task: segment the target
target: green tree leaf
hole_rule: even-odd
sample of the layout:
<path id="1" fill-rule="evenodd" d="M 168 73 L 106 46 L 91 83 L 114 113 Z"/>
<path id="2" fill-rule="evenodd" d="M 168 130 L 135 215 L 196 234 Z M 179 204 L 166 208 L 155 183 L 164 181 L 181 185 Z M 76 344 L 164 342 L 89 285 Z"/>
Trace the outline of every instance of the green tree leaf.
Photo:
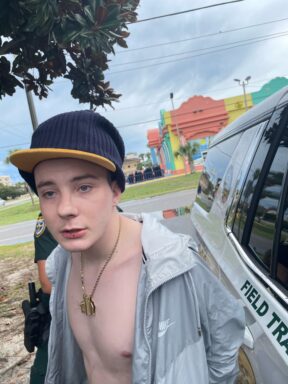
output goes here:
<path id="1" fill-rule="evenodd" d="M 49 87 L 57 77 L 63 76 L 71 81 L 72 85 L 71 95 L 82 103 L 88 103 L 95 107 L 107 104 L 111 106 L 113 101 L 118 101 L 120 95 L 116 93 L 104 79 L 104 73 L 108 68 L 108 54 L 115 53 L 114 49 L 115 43 L 126 49 L 127 45 L 125 39 L 129 36 L 126 23 L 136 21 L 136 9 L 139 4 L 139 0 L 17 0 L 0 0 L 0 98 L 9 95 L 13 95 L 17 87 L 23 87 L 23 83 L 40 98 L 47 97 L 49 93 Z"/>

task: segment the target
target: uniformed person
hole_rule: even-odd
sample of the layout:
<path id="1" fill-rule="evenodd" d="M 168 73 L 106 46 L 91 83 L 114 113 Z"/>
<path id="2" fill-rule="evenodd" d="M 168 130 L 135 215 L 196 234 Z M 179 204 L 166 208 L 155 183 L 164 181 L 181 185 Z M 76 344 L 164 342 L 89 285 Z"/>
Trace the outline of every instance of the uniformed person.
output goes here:
<path id="1" fill-rule="evenodd" d="M 34 235 L 34 239 L 35 255 L 34 262 L 37 263 L 39 280 L 43 293 L 41 296 L 41 300 L 44 306 L 49 310 L 49 301 L 51 290 L 51 285 L 47 277 L 45 270 L 45 266 L 46 260 L 49 255 L 57 245 L 56 241 L 51 234 L 46 226 L 43 218 L 41 213 L 40 213 L 37 220 Z M 44 384 L 48 358 L 48 340 L 37 348 L 35 359 L 32 367 L 31 368 L 30 380 L 30 384 Z"/>

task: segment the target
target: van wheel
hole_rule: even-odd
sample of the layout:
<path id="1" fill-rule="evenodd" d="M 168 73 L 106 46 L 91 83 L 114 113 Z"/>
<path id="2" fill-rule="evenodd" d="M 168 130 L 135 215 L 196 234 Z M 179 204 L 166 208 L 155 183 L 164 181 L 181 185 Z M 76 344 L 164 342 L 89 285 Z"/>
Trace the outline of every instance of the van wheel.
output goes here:
<path id="1" fill-rule="evenodd" d="M 246 354 L 242 348 L 240 348 L 239 354 L 239 358 L 238 358 L 240 373 L 237 380 L 237 384 L 256 384 L 256 382 L 252 367 L 248 359 Z"/>

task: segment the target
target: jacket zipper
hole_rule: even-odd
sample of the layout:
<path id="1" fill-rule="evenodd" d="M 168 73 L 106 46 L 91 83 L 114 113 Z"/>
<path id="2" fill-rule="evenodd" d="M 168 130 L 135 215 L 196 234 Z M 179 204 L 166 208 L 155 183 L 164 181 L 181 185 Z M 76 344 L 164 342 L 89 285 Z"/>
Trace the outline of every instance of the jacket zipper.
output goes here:
<path id="1" fill-rule="evenodd" d="M 164 284 L 165 284 L 177 277 L 189 271 L 192 267 L 190 265 L 189 269 L 188 267 L 184 270 L 176 274 L 168 279 L 163 281 L 156 286 L 158 287 L 153 288 L 147 295 L 145 303 L 144 316 L 144 322 L 143 327 L 144 335 L 149 351 L 149 364 L 148 379 L 147 384 L 152 384 L 151 381 L 151 355 L 152 355 L 150 343 L 149 343 L 147 334 L 146 330 L 146 326 L 147 310 L 148 301 L 153 292 L 155 291 Z M 196 314 L 197 327 L 199 336 L 201 335 L 201 326 L 199 313 L 196 309 L 195 315 Z M 192 280 L 193 288 L 193 294 L 195 301 L 196 302 L 198 306 L 198 300 L 196 296 L 194 284 Z"/>
<path id="2" fill-rule="evenodd" d="M 157 289 L 155 288 L 149 292 L 146 298 L 145 304 L 144 315 L 144 322 L 143 327 L 144 335 L 146 342 L 148 346 L 149 352 L 149 360 L 148 375 L 148 379 L 147 384 L 151 383 L 151 356 L 152 352 L 151 351 L 151 347 L 149 342 L 148 337 L 146 330 L 147 327 L 146 326 L 147 310 L 148 302 L 150 295 Z"/>
<path id="3" fill-rule="evenodd" d="M 202 333 L 200 317 L 199 309 L 199 305 L 198 298 L 197 298 L 195 286 L 193 281 L 191 278 L 192 289 L 192 293 L 194 298 L 195 304 L 195 312 L 197 327 L 197 329 L 199 337 L 200 337 Z"/>

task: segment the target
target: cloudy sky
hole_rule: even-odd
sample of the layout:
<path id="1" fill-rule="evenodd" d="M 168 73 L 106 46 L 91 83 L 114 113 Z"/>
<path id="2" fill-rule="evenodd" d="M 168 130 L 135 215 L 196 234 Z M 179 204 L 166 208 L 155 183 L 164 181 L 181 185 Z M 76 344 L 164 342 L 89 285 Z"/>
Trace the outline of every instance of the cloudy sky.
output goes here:
<path id="1" fill-rule="evenodd" d="M 113 88 L 122 95 L 120 102 L 114 104 L 115 110 L 99 108 L 98 112 L 102 113 L 118 127 L 124 139 L 127 152 L 147 153 L 147 130 L 158 126 L 161 109 L 171 110 L 170 92 L 174 93 L 174 104 L 176 108 L 193 95 L 203 95 L 218 99 L 240 94 L 243 90 L 233 79 L 243 79 L 249 75 L 251 79 L 247 87 L 247 92 L 257 91 L 267 82 L 277 76 L 288 77 L 287 55 L 288 47 L 288 11 L 287 0 L 247 0 L 220 5 L 200 10 L 195 9 L 202 7 L 224 3 L 226 0 L 161 0 L 140 0 L 137 19 L 142 20 L 189 10 L 196 10 L 181 14 L 138 23 L 129 26 L 128 49 L 117 48 L 115 56 L 111 57 L 110 69 L 106 74 L 106 79 L 110 81 Z M 10 175 L 14 181 L 20 180 L 17 173 L 12 166 L 4 165 L 3 161 L 9 150 L 16 148 L 25 148 L 29 146 L 32 131 L 32 127 L 25 94 L 21 89 L 12 97 L 7 97 L 0 101 L 0 175 Z M 81 109 L 88 109 L 89 105 L 80 104 L 70 96 L 71 85 L 66 80 L 57 79 L 47 99 L 40 101 L 33 97 L 39 123 L 58 113 Z"/>

